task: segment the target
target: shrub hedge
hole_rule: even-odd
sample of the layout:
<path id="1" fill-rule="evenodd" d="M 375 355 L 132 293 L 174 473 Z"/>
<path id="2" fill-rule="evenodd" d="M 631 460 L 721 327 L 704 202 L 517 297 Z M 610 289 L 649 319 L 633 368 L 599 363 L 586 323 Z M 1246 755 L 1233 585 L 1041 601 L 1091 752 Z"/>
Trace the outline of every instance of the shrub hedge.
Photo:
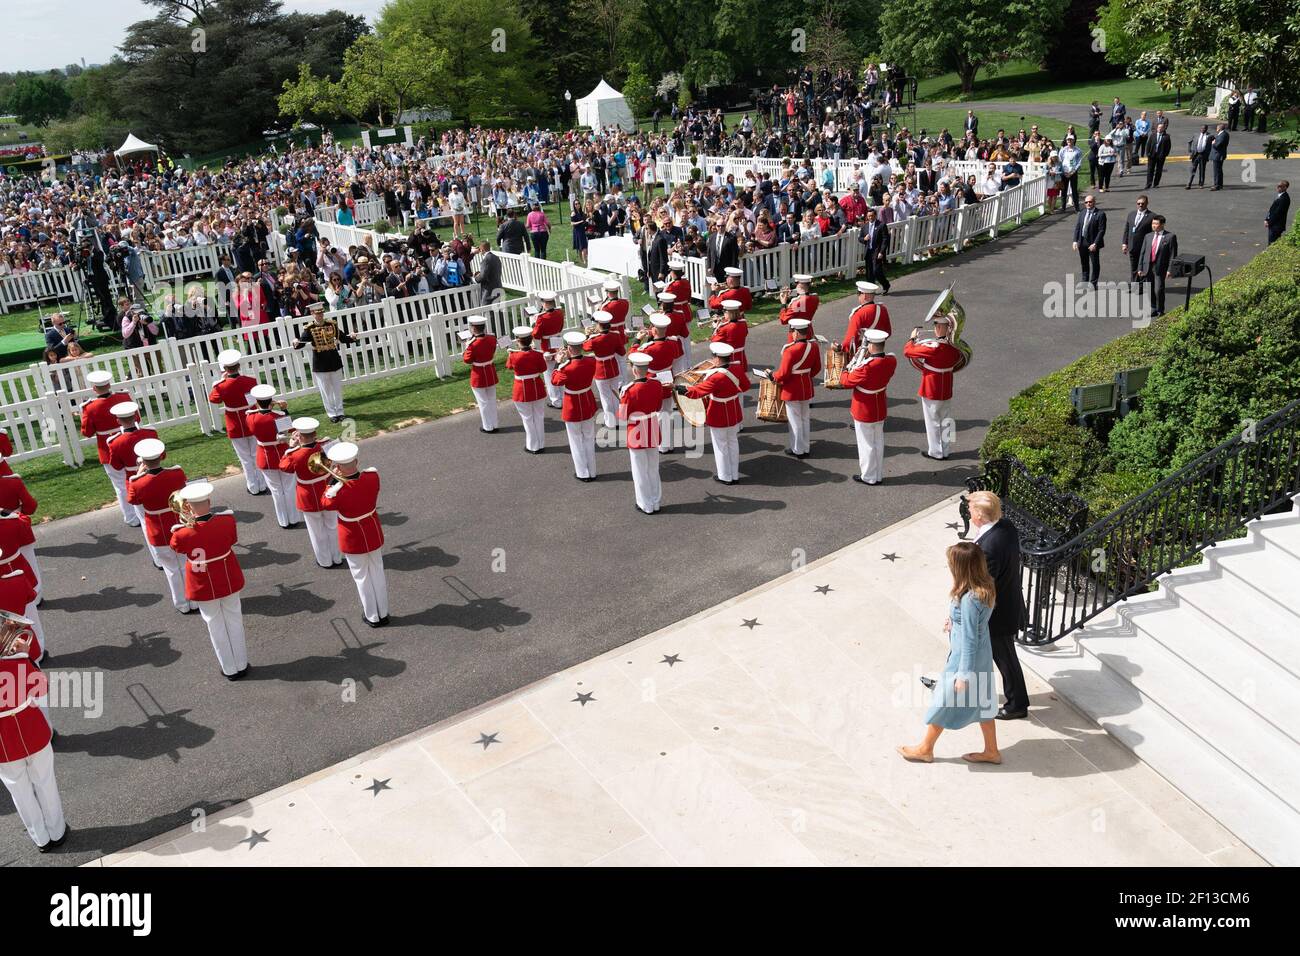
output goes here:
<path id="1" fill-rule="evenodd" d="M 1048 476 L 1060 488 L 1078 493 L 1088 502 L 1096 519 L 1242 429 L 1246 421 L 1264 418 L 1300 395 L 1300 226 L 1298 222 L 1284 237 L 1215 285 L 1213 307 L 1206 291 L 1194 297 L 1188 309 L 1179 308 L 1040 379 L 1010 400 L 1008 412 L 992 422 L 980 452 L 984 460 L 1014 454 L 1035 473 Z M 1071 387 L 1111 381 L 1119 370 L 1146 365 L 1153 367 L 1138 409 L 1117 422 L 1107 432 L 1079 426 L 1070 398 Z"/>

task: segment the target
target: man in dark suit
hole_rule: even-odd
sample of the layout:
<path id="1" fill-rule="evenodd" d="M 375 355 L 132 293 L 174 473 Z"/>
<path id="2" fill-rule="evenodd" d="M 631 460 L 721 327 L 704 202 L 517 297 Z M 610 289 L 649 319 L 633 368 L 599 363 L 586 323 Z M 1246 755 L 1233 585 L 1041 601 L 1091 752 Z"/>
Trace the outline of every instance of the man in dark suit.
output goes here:
<path id="1" fill-rule="evenodd" d="M 1073 248 L 1079 253 L 1082 273 L 1082 282 L 1091 284 L 1095 290 L 1099 279 L 1100 269 L 1100 252 L 1103 247 L 1106 227 L 1106 213 L 1096 208 L 1095 196 L 1088 194 L 1084 200 L 1084 208 L 1078 215 L 1074 232 Z"/>
<path id="2" fill-rule="evenodd" d="M 1165 216 L 1156 213 L 1152 218 L 1152 231 L 1144 241 L 1138 265 L 1138 278 L 1151 284 L 1152 317 L 1164 315 L 1165 305 L 1166 282 L 1169 277 L 1170 262 L 1177 254 L 1177 236 L 1165 229 Z"/>
<path id="3" fill-rule="evenodd" d="M 978 491 L 967 496 L 975 542 L 983 552 L 996 589 L 996 603 L 989 621 L 993 659 L 1001 675 L 1005 702 L 995 716 L 999 719 L 1020 719 L 1028 716 L 1029 699 L 1022 670 L 1016 653 L 1015 638 L 1024 626 L 1025 613 L 1021 585 L 1020 545 L 1017 528 L 1009 519 L 1003 517 L 1000 499 L 994 492 Z"/>
<path id="4" fill-rule="evenodd" d="M 1208 124 L 1203 124 L 1199 132 L 1188 143 L 1191 170 L 1186 188 L 1191 190 L 1193 181 L 1199 172 L 1199 188 L 1204 188 L 1205 172 L 1209 161 L 1214 138 L 1209 132 Z"/>
<path id="5" fill-rule="evenodd" d="M 479 259 L 478 270 L 474 275 L 474 280 L 479 284 L 479 306 L 485 306 L 497 301 L 504 295 L 501 274 L 501 259 L 492 251 L 489 242 L 484 241 L 479 244 Z"/>
<path id="6" fill-rule="evenodd" d="M 978 138 L 978 128 L 979 124 L 978 119 L 975 115 L 972 110 L 968 110 L 967 116 L 965 120 L 964 129 Z"/>
<path id="7" fill-rule="evenodd" d="M 865 220 L 859 225 L 859 240 L 863 245 L 866 279 L 880 286 L 884 294 L 888 293 L 890 283 L 885 274 L 888 251 L 888 226 L 878 221 L 876 210 L 870 207 L 866 213 Z"/>
<path id="8" fill-rule="evenodd" d="M 1164 164 L 1171 151 L 1171 141 L 1166 124 L 1162 122 L 1158 124 L 1150 136 L 1148 147 L 1148 161 L 1147 176 L 1145 188 L 1150 189 L 1158 187 L 1162 176 Z"/>
<path id="9" fill-rule="evenodd" d="M 1223 185 L 1223 167 L 1228 155 L 1230 137 L 1226 123 L 1219 123 L 1212 141 L 1210 159 L 1213 172 L 1213 182 L 1212 191 L 1222 190 Z"/>
<path id="10" fill-rule="evenodd" d="M 1286 222 L 1290 204 L 1289 190 L 1289 181 L 1283 180 L 1278 183 L 1277 194 L 1271 204 L 1266 220 L 1266 224 L 1268 231 L 1268 243 L 1271 244 L 1281 237 L 1286 228 Z"/>
<path id="11" fill-rule="evenodd" d="M 647 292 L 652 292 L 654 282 L 664 279 L 668 269 L 669 247 L 668 241 L 655 222 L 651 220 L 643 227 L 641 241 L 641 265 L 644 272 Z"/>
<path id="12" fill-rule="evenodd" d="M 1150 233 L 1153 216 L 1148 207 L 1149 201 L 1147 195 L 1143 194 L 1136 199 L 1136 208 L 1126 217 L 1124 239 L 1120 250 L 1128 255 L 1130 263 L 1130 282 L 1138 282 L 1138 265 L 1145 238 Z"/>
<path id="13" fill-rule="evenodd" d="M 523 224 L 519 222 L 517 212 L 513 209 L 509 209 L 505 220 L 499 227 L 497 237 L 498 246 L 504 252 L 517 255 L 523 253 L 529 248 L 531 240 Z"/>
<path id="14" fill-rule="evenodd" d="M 720 283 L 725 283 L 727 267 L 739 267 L 739 246 L 734 232 L 720 225 L 710 233 L 707 248 L 707 267 L 711 275 Z"/>

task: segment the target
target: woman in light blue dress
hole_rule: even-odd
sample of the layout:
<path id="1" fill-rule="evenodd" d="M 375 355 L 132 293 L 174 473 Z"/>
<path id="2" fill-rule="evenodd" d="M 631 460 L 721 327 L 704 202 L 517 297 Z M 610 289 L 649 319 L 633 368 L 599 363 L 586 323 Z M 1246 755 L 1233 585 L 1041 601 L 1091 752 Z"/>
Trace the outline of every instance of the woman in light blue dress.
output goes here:
<path id="1" fill-rule="evenodd" d="M 931 703 L 925 713 L 926 732 L 924 740 L 916 746 L 899 746 L 898 751 L 908 761 L 932 763 L 934 745 L 944 730 L 958 729 L 979 721 L 984 741 L 983 751 L 964 754 L 963 759 L 975 763 L 1002 763 L 996 739 L 997 694 L 989 628 L 989 620 L 996 597 L 995 584 L 988 570 L 984 554 L 976 543 L 962 541 L 947 549 L 947 559 L 953 579 L 947 628 L 950 642 L 950 652 L 942 674 L 933 686 Z"/>

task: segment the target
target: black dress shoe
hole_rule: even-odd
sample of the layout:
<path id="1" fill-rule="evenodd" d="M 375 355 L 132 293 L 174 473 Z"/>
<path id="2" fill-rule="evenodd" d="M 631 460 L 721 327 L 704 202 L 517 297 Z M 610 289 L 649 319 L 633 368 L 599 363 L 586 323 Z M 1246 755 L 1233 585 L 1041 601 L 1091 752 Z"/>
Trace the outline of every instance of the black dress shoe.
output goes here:
<path id="1" fill-rule="evenodd" d="M 540 448 L 542 449 L 530 450 L 526 449 L 530 454 L 539 455 L 545 452 L 545 448 Z"/>
<path id="2" fill-rule="evenodd" d="M 341 416 L 331 416 L 330 420 L 333 423 L 338 423 L 344 420 L 345 416 L 339 415 Z"/>
<path id="3" fill-rule="evenodd" d="M 787 456 L 798 458 L 801 457 L 791 449 L 785 449 L 784 452 Z"/>
<path id="4" fill-rule="evenodd" d="M 37 848 L 39 853 L 44 854 L 60 847 L 64 844 L 70 831 L 70 827 L 65 823 L 65 829 L 63 835 L 56 840 L 51 840 Z"/>
<path id="5" fill-rule="evenodd" d="M 1001 707 L 995 715 L 995 719 L 1002 720 L 1026 719 L 1028 715 L 1028 710 L 1008 711 L 1005 707 Z"/>
<path id="6" fill-rule="evenodd" d="M 373 628 L 380 628 L 388 625 L 389 621 L 389 617 L 386 615 L 377 621 L 373 622 L 367 619 L 364 619 L 367 626 Z"/>
<path id="7" fill-rule="evenodd" d="M 241 679 L 249 672 L 249 665 L 246 665 L 245 668 L 234 674 L 228 675 L 222 672 L 223 676 L 229 681 L 236 681 Z"/>
<path id="8" fill-rule="evenodd" d="M 496 433 L 497 429 L 489 429 L 480 427 L 480 431 L 487 434 L 492 434 Z"/>

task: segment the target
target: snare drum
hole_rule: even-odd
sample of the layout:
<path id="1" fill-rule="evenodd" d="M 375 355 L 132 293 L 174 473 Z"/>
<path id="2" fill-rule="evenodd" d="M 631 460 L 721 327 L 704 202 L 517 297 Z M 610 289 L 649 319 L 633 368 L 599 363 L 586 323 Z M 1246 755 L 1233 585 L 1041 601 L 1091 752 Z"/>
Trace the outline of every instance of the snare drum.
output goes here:
<path id="1" fill-rule="evenodd" d="M 674 392 L 674 399 L 678 410 L 686 422 L 695 427 L 705 426 L 706 407 L 703 399 L 693 398 Z M 705 371 L 712 366 L 712 360 L 706 360 L 689 369 L 678 374 L 673 380 L 674 386 L 679 385 L 692 386 L 704 378 Z"/>
<path id="2" fill-rule="evenodd" d="M 823 387 L 830 389 L 842 389 L 841 377 L 845 369 L 847 358 L 846 353 L 834 348 L 827 348 L 824 353 L 824 370 Z"/>
<path id="3" fill-rule="evenodd" d="M 762 421 L 775 422 L 787 422 L 785 403 L 780 396 L 780 387 L 777 382 L 769 378 L 760 378 L 757 418 Z"/>

